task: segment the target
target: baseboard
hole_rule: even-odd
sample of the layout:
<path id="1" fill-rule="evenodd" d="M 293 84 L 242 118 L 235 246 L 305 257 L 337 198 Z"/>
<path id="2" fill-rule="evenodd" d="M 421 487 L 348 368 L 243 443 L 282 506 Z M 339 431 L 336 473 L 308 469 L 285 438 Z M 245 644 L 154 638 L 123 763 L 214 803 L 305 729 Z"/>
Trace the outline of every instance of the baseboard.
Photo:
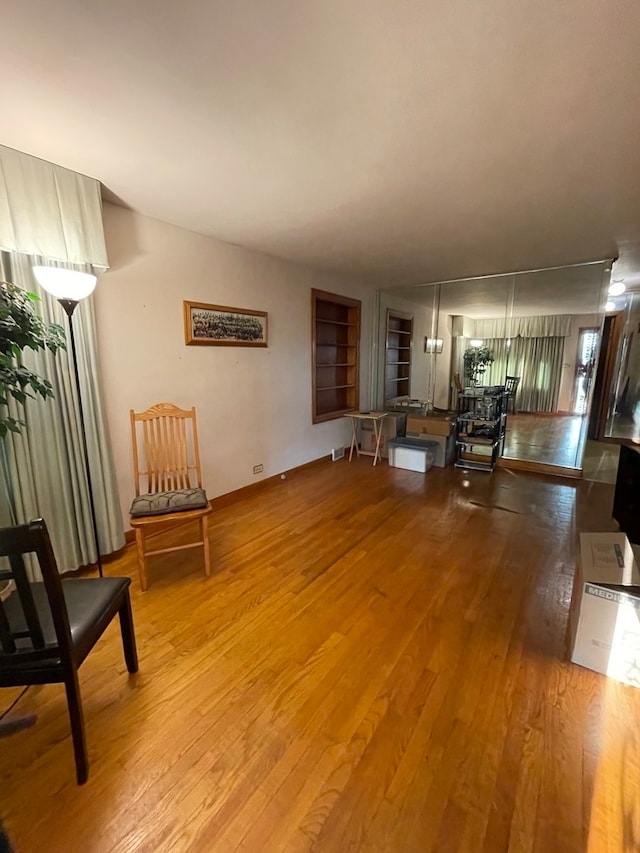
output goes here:
<path id="1" fill-rule="evenodd" d="M 578 468 L 573 468 L 538 462 L 500 457 L 497 461 L 497 467 L 515 470 L 520 470 L 534 473 L 538 473 L 566 478 L 579 479 L 582 477 L 582 469 Z"/>
<path id="2" fill-rule="evenodd" d="M 285 483 L 292 477 L 305 470 L 331 461 L 331 455 L 329 454 L 278 474 L 272 476 L 225 494 L 212 498 L 209 502 L 213 510 L 219 509 L 233 504 L 252 495 Z M 135 542 L 135 533 L 131 528 L 124 532 L 127 546 Z M 173 527 L 180 526 L 180 521 L 172 523 L 163 529 L 158 529 L 157 534 Z"/>

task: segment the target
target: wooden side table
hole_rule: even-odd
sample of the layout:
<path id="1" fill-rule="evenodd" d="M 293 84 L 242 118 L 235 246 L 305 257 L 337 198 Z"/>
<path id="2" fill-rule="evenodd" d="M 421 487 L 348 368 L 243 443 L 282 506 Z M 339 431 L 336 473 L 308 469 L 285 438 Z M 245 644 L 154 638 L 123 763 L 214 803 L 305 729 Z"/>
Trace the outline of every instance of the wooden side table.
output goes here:
<path id="1" fill-rule="evenodd" d="M 344 417 L 351 418 L 352 428 L 352 437 L 349 456 L 349 461 L 351 461 L 354 448 L 355 448 L 357 456 L 364 455 L 373 457 L 373 467 L 381 459 L 380 448 L 382 433 L 382 423 L 388 412 L 371 411 L 373 412 L 356 412 L 344 414 Z M 375 451 L 368 451 L 362 450 L 358 447 L 357 430 L 358 421 L 364 421 L 371 420 L 373 424 L 374 433 L 376 441 Z"/>

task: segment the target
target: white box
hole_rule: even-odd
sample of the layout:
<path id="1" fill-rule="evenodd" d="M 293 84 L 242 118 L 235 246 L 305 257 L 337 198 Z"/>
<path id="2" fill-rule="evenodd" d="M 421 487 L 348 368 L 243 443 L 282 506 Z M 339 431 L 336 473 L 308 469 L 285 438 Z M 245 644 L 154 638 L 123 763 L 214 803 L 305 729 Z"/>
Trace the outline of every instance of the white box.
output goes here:
<path id="1" fill-rule="evenodd" d="M 406 418 L 406 414 L 388 413 L 381 423 L 381 430 L 380 451 L 382 457 L 387 458 L 388 454 L 387 445 L 390 440 L 404 433 Z M 363 451 L 375 452 L 376 440 L 372 420 L 364 420 L 360 422 L 360 446 Z"/>
<path id="2" fill-rule="evenodd" d="M 407 438 L 411 438 L 420 441 L 428 441 L 438 445 L 435 449 L 435 456 L 433 464 L 437 467 L 445 467 L 453 463 L 455 459 L 456 441 L 456 434 L 452 432 L 449 436 L 419 433 L 414 433 L 407 431 Z"/>
<path id="3" fill-rule="evenodd" d="M 581 537 L 580 559 L 575 578 L 570 612 L 571 658 L 573 662 L 635 687 L 640 687 L 640 574 L 634 560 L 633 551 L 624 533 L 582 533 Z"/>
<path id="4" fill-rule="evenodd" d="M 408 439 L 400 438 L 391 440 L 388 445 L 389 454 L 388 459 L 390 466 L 418 472 L 426 473 L 432 466 L 436 448 L 430 443 Z"/>

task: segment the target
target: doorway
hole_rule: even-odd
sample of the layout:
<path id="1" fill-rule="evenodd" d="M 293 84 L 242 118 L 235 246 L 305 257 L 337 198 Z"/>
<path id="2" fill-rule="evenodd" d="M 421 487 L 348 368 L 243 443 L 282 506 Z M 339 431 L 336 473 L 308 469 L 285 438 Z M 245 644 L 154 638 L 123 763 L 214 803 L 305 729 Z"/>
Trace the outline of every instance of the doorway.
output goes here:
<path id="1" fill-rule="evenodd" d="M 598 327 L 588 327 L 579 329 L 578 346 L 575 367 L 571 408 L 571 414 L 584 416 L 588 410 L 589 394 L 597 356 L 600 334 Z"/>
<path id="2" fill-rule="evenodd" d="M 624 319 L 621 311 L 605 315 L 600 350 L 594 385 L 592 406 L 588 429 L 588 438 L 597 441 L 605 437 L 607 422 L 615 402 L 613 387 L 616 374 L 616 365 L 619 355 L 620 342 L 624 325 Z"/>

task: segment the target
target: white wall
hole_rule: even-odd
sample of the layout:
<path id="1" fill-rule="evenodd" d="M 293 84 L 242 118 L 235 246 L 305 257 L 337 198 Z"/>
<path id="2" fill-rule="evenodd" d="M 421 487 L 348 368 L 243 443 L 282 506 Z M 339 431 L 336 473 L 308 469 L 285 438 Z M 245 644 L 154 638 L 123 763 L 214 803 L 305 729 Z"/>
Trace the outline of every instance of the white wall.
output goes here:
<path id="1" fill-rule="evenodd" d="M 346 445 L 350 439 L 350 423 L 344 418 L 311 425 L 311 342 L 310 289 L 314 287 L 362 299 L 361 382 L 361 406 L 369 407 L 371 331 L 374 293 L 361 283 L 325 275 L 156 221 L 111 204 L 104 205 L 104 223 L 111 270 L 100 277 L 95 296 L 102 377 L 123 513 L 126 522 L 133 491 L 129 409 L 142 410 L 157 402 L 171 402 L 186 408 L 196 405 L 205 488 L 212 498 L 326 455 L 335 447 Z M 268 311 L 268 348 L 184 345 L 183 304 L 184 300 Z M 252 475 L 253 465 L 264 465 L 262 475 Z"/>

